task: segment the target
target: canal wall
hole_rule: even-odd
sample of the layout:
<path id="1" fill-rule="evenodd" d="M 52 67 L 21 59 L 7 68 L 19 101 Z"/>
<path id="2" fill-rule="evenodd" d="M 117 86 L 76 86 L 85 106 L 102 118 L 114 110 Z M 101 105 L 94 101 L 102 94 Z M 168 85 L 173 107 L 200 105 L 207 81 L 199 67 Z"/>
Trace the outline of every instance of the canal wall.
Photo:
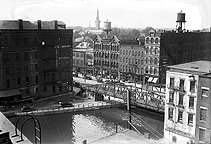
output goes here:
<path id="1" fill-rule="evenodd" d="M 73 107 L 58 108 L 50 109 L 36 110 L 28 112 L 16 112 L 15 115 L 18 116 L 29 114 L 32 115 L 38 115 L 55 114 L 62 113 L 75 112 L 84 111 L 100 109 L 111 108 L 125 106 L 125 104 L 120 102 L 114 101 L 106 102 L 102 101 L 98 101 L 96 102 L 89 102 L 77 104 L 73 104 Z"/>

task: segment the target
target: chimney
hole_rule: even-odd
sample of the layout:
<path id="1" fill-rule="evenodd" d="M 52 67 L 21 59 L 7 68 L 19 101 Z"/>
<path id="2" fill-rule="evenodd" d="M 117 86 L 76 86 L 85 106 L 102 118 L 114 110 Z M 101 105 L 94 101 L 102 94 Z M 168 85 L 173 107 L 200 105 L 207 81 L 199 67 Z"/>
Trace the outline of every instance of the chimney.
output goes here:
<path id="1" fill-rule="evenodd" d="M 56 29 L 57 29 L 57 24 L 58 24 L 57 20 L 53 20 L 53 28 Z"/>
<path id="2" fill-rule="evenodd" d="M 22 30 L 23 28 L 23 20 L 22 19 L 18 19 L 19 29 Z"/>
<path id="3" fill-rule="evenodd" d="M 41 22 L 41 20 L 37 20 L 38 30 L 42 29 Z"/>

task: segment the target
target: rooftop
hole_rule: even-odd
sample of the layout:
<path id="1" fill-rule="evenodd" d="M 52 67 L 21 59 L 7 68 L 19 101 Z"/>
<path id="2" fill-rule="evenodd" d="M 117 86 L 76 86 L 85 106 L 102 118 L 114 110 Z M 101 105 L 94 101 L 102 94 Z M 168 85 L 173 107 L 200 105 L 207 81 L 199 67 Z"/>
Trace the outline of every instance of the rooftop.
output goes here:
<path id="1" fill-rule="evenodd" d="M 195 72 L 199 74 L 207 74 L 211 73 L 211 61 L 207 61 L 201 60 L 200 61 L 196 61 L 187 63 L 181 64 L 170 66 L 168 66 L 168 68 L 175 69 L 183 70 L 193 72 Z"/>

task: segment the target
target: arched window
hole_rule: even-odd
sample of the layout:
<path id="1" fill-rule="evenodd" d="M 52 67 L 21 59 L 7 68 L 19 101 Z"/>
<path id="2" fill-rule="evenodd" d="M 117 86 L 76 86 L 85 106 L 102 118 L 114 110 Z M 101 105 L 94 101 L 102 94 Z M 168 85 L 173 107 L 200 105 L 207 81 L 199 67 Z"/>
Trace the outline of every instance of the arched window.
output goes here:
<path id="1" fill-rule="evenodd" d="M 147 36 L 146 40 L 146 44 L 149 44 L 149 38 Z"/>
<path id="2" fill-rule="evenodd" d="M 156 67 L 154 70 L 154 75 L 157 75 L 158 71 Z"/>
<path id="3" fill-rule="evenodd" d="M 147 64 L 148 64 L 148 60 L 149 62 L 148 57 L 146 57 L 145 62 Z"/>
<path id="4" fill-rule="evenodd" d="M 145 73 L 148 74 L 148 67 L 145 67 Z"/>
<path id="5" fill-rule="evenodd" d="M 148 54 L 149 53 L 149 49 L 148 45 L 145 49 L 145 53 Z"/>
<path id="6" fill-rule="evenodd" d="M 140 50 L 138 53 L 138 56 L 142 55 L 141 54 Z"/>
<path id="7" fill-rule="evenodd" d="M 154 42 L 154 38 L 150 38 L 152 39 L 150 41 L 152 45 Z"/>
<path id="8" fill-rule="evenodd" d="M 144 63 L 143 59 L 142 61 L 141 59 L 141 65 L 145 64 Z"/>
<path id="9" fill-rule="evenodd" d="M 153 58 L 151 56 L 150 60 L 150 64 L 153 65 Z"/>
<path id="10" fill-rule="evenodd" d="M 141 68 L 141 74 L 144 74 L 144 70 L 145 69 Z"/>
<path id="11" fill-rule="evenodd" d="M 157 44 L 159 43 L 159 39 L 157 37 L 155 40 L 156 45 Z"/>
<path id="12" fill-rule="evenodd" d="M 150 51 L 150 54 L 153 54 L 153 47 L 151 47 L 149 51 Z"/>
<path id="13" fill-rule="evenodd" d="M 125 50 L 123 50 L 123 55 L 125 55 Z"/>
<path id="14" fill-rule="evenodd" d="M 153 69 L 154 68 L 150 67 L 150 74 L 153 74 Z"/>
<path id="15" fill-rule="evenodd" d="M 154 60 L 154 65 L 158 65 L 158 59 L 156 57 Z"/>
<path id="16" fill-rule="evenodd" d="M 155 55 L 159 54 L 158 53 L 158 48 L 155 48 Z"/>
<path id="17" fill-rule="evenodd" d="M 142 58 L 144 56 L 144 52 L 142 50 L 141 54 Z"/>

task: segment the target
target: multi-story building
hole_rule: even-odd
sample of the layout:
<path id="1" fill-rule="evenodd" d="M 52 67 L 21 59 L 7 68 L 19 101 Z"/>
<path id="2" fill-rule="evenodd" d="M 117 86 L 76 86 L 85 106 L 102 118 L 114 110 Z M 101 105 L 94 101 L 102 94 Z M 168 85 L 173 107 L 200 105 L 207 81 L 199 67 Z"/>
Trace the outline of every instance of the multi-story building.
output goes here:
<path id="1" fill-rule="evenodd" d="M 30 22 L 21 20 L 15 21 L 4 20 L 0 22 L 0 86 L 1 98 L 5 97 L 9 97 L 11 101 L 19 99 L 33 97 L 31 98 L 57 94 L 64 93 L 72 90 L 72 43 L 73 29 L 65 29 L 65 24 L 60 21 L 43 21 L 39 20 L 35 23 Z M 18 95 L 17 97 L 14 95 Z"/>
<path id="2" fill-rule="evenodd" d="M 211 32 L 189 31 L 184 29 L 185 19 L 185 14 L 181 12 L 178 15 L 177 19 L 178 27 L 175 31 L 168 31 L 161 33 L 160 40 L 160 55 L 159 68 L 160 66 L 159 73 L 160 81 L 161 83 L 165 83 L 166 71 L 166 66 L 178 64 L 195 61 L 198 60 L 210 60 L 211 58 Z"/>
<path id="3" fill-rule="evenodd" d="M 164 133 L 164 137 L 170 141 L 174 143 L 183 144 L 192 143 L 190 142 L 199 143 L 211 143 L 211 99 L 210 95 L 211 85 L 211 61 L 196 61 L 194 62 L 186 63 L 177 65 L 169 66 L 166 75 L 166 91 L 165 112 Z"/>
<path id="4" fill-rule="evenodd" d="M 85 42 L 82 42 L 73 49 L 73 71 L 77 73 L 88 74 L 89 74 L 89 73 L 93 75 L 94 69 L 93 64 L 94 66 L 94 58 L 93 49 L 94 48 L 90 47 L 89 43 Z"/>
<path id="5" fill-rule="evenodd" d="M 121 50 L 119 52 L 119 64 L 120 78 L 121 80 L 130 81 L 134 81 L 136 76 L 136 82 L 140 82 L 143 81 L 144 69 L 144 50 L 145 50 L 144 46 L 136 45 L 126 45 L 122 44 L 121 46 Z"/>
<path id="6" fill-rule="evenodd" d="M 94 72 L 95 75 L 99 75 L 104 78 L 106 78 L 117 79 L 119 76 L 119 66 L 118 59 L 119 57 L 120 43 L 119 39 L 115 36 L 111 37 L 101 38 L 101 37 L 97 35 L 94 39 Z"/>
<path id="7" fill-rule="evenodd" d="M 159 70 L 160 52 L 160 33 L 157 33 L 154 29 L 150 29 L 148 34 L 145 35 L 145 46 L 144 63 L 144 82 L 147 83 L 149 82 L 156 83 L 158 82 L 159 74 Z"/>

